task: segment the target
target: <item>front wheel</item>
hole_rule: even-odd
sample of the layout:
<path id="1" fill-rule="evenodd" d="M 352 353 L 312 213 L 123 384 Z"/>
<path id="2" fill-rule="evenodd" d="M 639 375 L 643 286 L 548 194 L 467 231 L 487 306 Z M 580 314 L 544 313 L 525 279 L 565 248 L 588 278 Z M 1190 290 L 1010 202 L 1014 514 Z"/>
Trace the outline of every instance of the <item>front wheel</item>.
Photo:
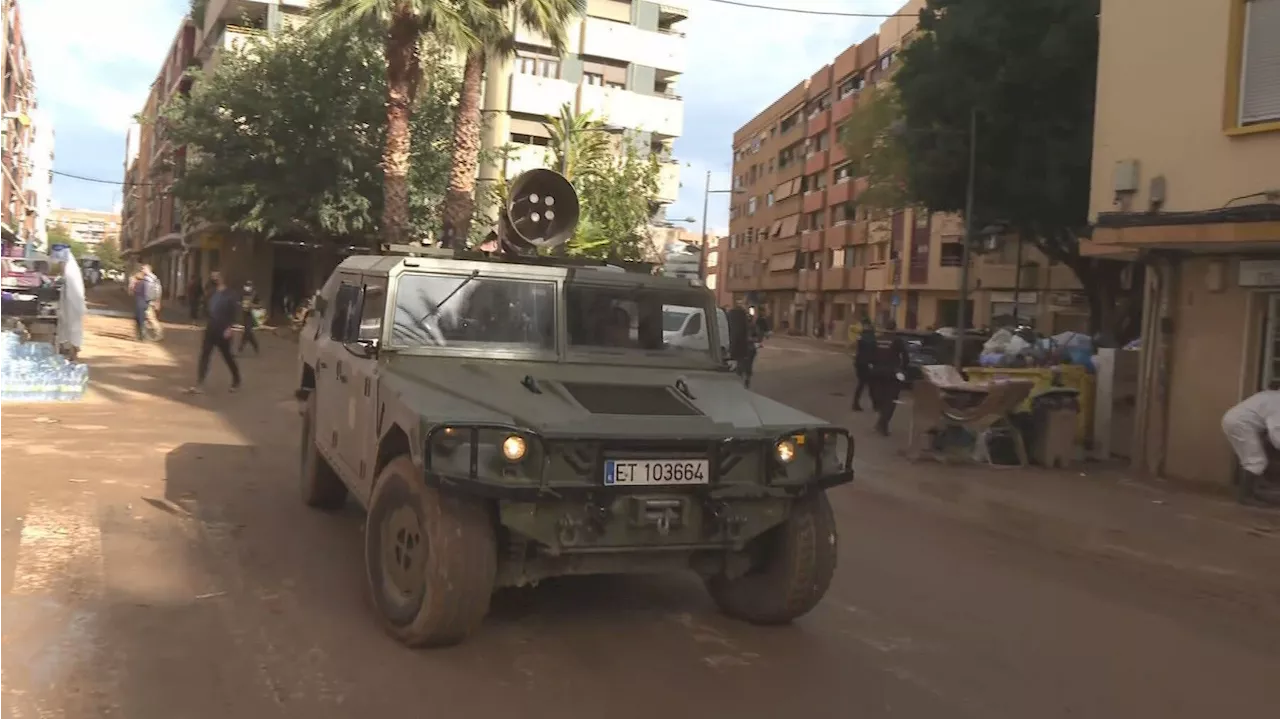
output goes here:
<path id="1" fill-rule="evenodd" d="M 795 501 L 788 521 L 753 541 L 748 549 L 753 555 L 751 568 L 743 576 L 732 578 L 722 575 L 708 577 L 706 584 L 710 595 L 722 612 L 731 617 L 756 624 L 767 625 L 786 624 L 812 610 L 825 595 L 830 585 L 837 562 L 837 533 L 833 511 L 826 494 L 818 491 Z"/>
<path id="2" fill-rule="evenodd" d="M 377 479 L 365 526 L 365 556 L 368 583 L 374 602 L 390 635 L 408 646 L 445 647 L 459 643 L 477 628 L 487 614 L 496 579 L 497 551 L 493 520 L 484 502 L 428 486 L 408 455 L 391 461 Z"/>

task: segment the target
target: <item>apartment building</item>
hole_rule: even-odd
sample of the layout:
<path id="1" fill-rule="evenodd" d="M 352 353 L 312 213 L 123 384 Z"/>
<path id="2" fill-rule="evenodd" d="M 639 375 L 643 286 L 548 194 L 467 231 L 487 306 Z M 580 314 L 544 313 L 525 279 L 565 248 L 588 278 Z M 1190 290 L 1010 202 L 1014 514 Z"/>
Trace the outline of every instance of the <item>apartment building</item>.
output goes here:
<path id="1" fill-rule="evenodd" d="M 121 217 L 118 213 L 79 209 L 58 208 L 51 211 L 50 224 L 59 225 L 67 229 L 72 238 L 90 249 L 107 241 L 119 242 L 121 226 Z"/>
<path id="2" fill-rule="evenodd" d="M 1132 0 L 1102 3 L 1090 211 L 1095 228 L 1087 253 L 1143 261 L 1148 265 L 1132 460 L 1139 470 L 1176 479 L 1227 485 L 1237 466 L 1219 425 L 1223 412 L 1245 397 L 1280 380 L 1280 51 L 1280 0 Z M 1159 16 L 1160 31 L 1152 33 L 1152 18 Z"/>
<path id="3" fill-rule="evenodd" d="M 846 341 L 852 328 L 865 317 L 882 324 L 891 318 L 904 329 L 950 326 L 958 324 L 963 225 L 960 217 L 913 208 L 880 212 L 857 203 L 865 184 L 855 177 L 843 147 L 841 126 L 857 106 L 864 89 L 887 81 L 894 69 L 898 51 L 910 38 L 923 0 L 911 0 L 873 34 L 807 77 L 733 134 L 733 181 L 728 246 L 722 258 L 724 287 L 735 301 L 758 307 L 771 316 L 777 329 Z M 1034 321 L 1039 328 L 1051 331 L 1084 328 L 1088 310 L 1075 276 L 1064 266 L 1051 266 L 1039 251 L 1012 238 L 1000 238 L 973 253 L 970 302 L 966 314 L 970 327 L 1016 318 Z"/>
<path id="4" fill-rule="evenodd" d="M 154 122 L 173 95 L 189 93 L 194 81 L 187 71 L 194 68 L 213 69 L 225 52 L 235 52 L 247 39 L 304 23 L 308 0 L 208 0 L 201 16 L 182 19 L 140 114 L 141 121 L 133 124 L 126 137 L 124 176 L 125 189 L 121 221 L 121 246 L 129 256 L 151 263 L 169 296 L 183 295 L 188 279 L 221 270 L 235 281 L 251 279 L 267 294 L 282 272 L 292 279 L 306 264 L 297 248 L 278 248 L 243 237 L 235 237 L 183 216 L 181 202 L 169 194 L 169 185 L 180 175 L 192 148 L 174 146 L 165 135 L 162 123 Z"/>
<path id="5" fill-rule="evenodd" d="M 1 0 L 3 16 L 3 34 L 0 38 L 0 59 L 3 63 L 3 88 L 1 93 L 0 128 L 3 151 L 0 166 L 0 227 L 6 254 L 19 254 L 29 245 L 34 249 L 40 249 L 43 219 L 40 215 L 40 203 L 33 182 L 33 173 L 36 163 L 37 136 L 41 129 L 37 125 L 35 78 L 27 52 L 21 16 L 16 0 Z M 52 151 L 52 128 L 46 127 L 50 155 Z M 36 178 L 35 184 L 39 184 L 42 178 Z"/>
<path id="6" fill-rule="evenodd" d="M 544 122 L 566 103 L 577 113 L 590 113 L 617 134 L 632 133 L 637 144 L 662 158 L 656 217 L 662 219 L 665 207 L 677 199 L 680 183 L 679 164 L 673 156 L 673 144 L 683 129 L 683 102 L 678 92 L 678 81 L 686 66 L 686 39 L 680 28 L 689 11 L 676 5 L 645 0 L 588 0 L 586 16 L 572 20 L 568 32 L 569 41 L 564 53 L 556 56 L 547 39 L 518 25 L 515 57 L 489 65 L 485 101 L 491 122 L 485 144 L 491 148 L 508 144 L 514 149 L 502 170 L 506 177 L 549 164 L 547 146 L 551 137 Z"/>

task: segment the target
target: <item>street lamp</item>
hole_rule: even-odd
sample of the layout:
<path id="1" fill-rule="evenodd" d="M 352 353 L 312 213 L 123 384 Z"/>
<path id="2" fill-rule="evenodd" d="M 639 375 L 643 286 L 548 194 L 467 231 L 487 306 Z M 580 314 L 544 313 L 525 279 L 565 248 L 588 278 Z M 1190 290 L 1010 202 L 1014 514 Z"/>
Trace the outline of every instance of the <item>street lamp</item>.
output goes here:
<path id="1" fill-rule="evenodd" d="M 707 170 L 704 189 L 704 209 L 702 219 L 702 251 L 699 262 L 699 279 L 705 283 L 706 277 L 706 266 L 708 250 L 708 242 L 707 223 L 709 207 L 709 198 L 711 194 L 747 194 L 741 189 L 734 189 L 712 190 L 710 186 L 711 176 L 711 171 Z"/>

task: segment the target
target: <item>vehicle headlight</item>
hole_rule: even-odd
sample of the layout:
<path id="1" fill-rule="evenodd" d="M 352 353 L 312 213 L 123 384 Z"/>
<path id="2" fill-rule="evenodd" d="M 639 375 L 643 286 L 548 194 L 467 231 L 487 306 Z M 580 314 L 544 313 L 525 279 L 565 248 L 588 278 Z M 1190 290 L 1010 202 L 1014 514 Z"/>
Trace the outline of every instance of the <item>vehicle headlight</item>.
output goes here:
<path id="1" fill-rule="evenodd" d="M 525 457 L 527 450 L 527 444 L 524 438 L 518 435 L 510 435 L 503 440 L 501 447 L 503 455 L 508 461 L 517 462 Z"/>
<path id="2" fill-rule="evenodd" d="M 779 440 L 775 443 L 774 452 L 776 458 L 784 464 L 788 464 L 794 460 L 797 452 L 797 445 L 793 438 L 785 438 Z"/>

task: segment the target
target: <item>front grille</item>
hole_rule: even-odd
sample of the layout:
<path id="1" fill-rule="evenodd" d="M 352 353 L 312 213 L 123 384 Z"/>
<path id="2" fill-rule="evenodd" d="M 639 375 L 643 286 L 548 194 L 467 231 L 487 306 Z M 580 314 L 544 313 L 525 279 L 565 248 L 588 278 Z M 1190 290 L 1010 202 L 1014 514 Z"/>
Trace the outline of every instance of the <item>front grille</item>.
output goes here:
<path id="1" fill-rule="evenodd" d="M 570 382 L 561 384 L 579 404 L 592 414 L 634 415 L 645 416 L 700 416 L 701 412 L 677 394 L 673 388 L 663 385 L 624 385 Z"/>

